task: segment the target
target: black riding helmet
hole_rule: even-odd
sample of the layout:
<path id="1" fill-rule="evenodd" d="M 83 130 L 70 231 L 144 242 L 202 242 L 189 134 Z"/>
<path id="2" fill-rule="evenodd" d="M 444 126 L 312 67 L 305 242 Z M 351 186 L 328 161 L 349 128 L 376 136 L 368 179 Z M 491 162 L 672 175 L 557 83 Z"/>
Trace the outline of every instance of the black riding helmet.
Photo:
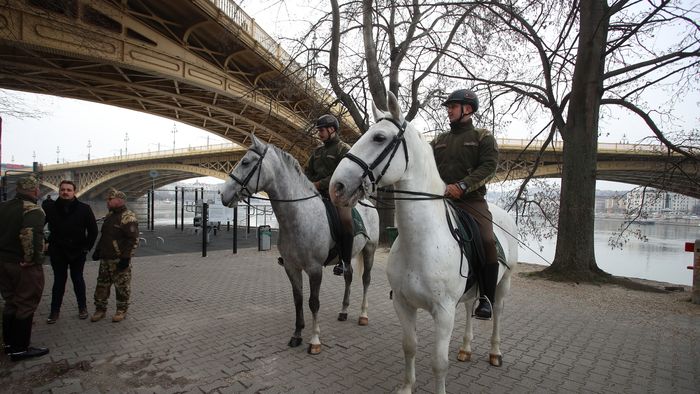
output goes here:
<path id="1" fill-rule="evenodd" d="M 450 103 L 457 102 L 470 105 L 473 113 L 477 112 L 479 107 L 479 103 L 477 95 L 472 91 L 468 89 L 460 89 L 452 92 L 442 104 L 442 106 L 446 106 Z"/>
<path id="2" fill-rule="evenodd" d="M 337 132 L 339 128 L 339 123 L 337 119 L 332 115 L 328 114 L 320 116 L 316 122 L 316 128 L 327 127 L 333 127 Z"/>

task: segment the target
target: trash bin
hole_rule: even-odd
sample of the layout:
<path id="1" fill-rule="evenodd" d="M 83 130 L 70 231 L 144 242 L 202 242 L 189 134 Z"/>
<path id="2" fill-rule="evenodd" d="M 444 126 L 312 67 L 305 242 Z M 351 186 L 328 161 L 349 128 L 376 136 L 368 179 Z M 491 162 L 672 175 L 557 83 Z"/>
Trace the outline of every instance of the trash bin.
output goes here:
<path id="1" fill-rule="evenodd" d="M 392 246 L 394 242 L 398 236 L 398 229 L 395 227 L 386 227 L 385 229 L 388 241 L 389 241 L 389 246 Z"/>
<path id="2" fill-rule="evenodd" d="M 272 237 L 271 227 L 268 225 L 258 226 L 258 250 L 263 251 L 270 250 L 271 246 L 271 235 Z"/>

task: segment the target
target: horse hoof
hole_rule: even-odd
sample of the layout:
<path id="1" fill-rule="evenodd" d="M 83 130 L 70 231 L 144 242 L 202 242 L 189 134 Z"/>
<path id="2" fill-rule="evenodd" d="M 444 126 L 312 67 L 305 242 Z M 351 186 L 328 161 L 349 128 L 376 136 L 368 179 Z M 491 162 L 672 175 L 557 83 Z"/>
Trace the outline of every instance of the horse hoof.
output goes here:
<path id="1" fill-rule="evenodd" d="M 302 342 L 302 338 L 298 337 L 292 337 L 289 342 L 288 345 L 290 347 L 298 347 Z"/>
<path id="2" fill-rule="evenodd" d="M 308 353 L 308 354 L 313 355 L 315 355 L 320 354 L 321 350 L 321 344 L 309 344 Z"/>
<path id="3" fill-rule="evenodd" d="M 493 366 L 497 367 L 501 367 L 502 365 L 502 356 L 500 355 L 489 354 L 489 363 Z"/>
<path id="4" fill-rule="evenodd" d="M 339 313 L 338 317 L 338 321 L 346 321 L 347 319 L 347 315 L 348 317 L 347 313 Z"/>
<path id="5" fill-rule="evenodd" d="M 368 324 L 368 317 L 359 317 L 358 321 L 358 325 L 363 326 L 367 326 Z"/>
<path id="6" fill-rule="evenodd" d="M 458 357 L 457 355 L 457 360 L 461 362 L 465 362 L 470 361 L 471 357 L 471 353 L 463 350 L 459 350 Z"/>

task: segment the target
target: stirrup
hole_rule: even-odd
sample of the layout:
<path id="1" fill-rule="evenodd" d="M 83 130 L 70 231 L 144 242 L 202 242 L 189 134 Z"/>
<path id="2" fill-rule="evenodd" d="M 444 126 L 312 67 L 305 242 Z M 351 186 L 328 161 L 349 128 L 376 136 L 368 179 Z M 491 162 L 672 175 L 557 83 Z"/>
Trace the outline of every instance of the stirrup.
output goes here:
<path id="1" fill-rule="evenodd" d="M 488 297 L 484 295 L 475 299 L 473 303 L 471 308 L 472 312 L 471 316 L 472 318 L 476 318 L 480 320 L 492 320 L 493 314 L 494 312 L 493 305 Z M 485 318 L 477 316 L 475 312 L 478 306 L 477 303 L 478 303 L 483 300 L 487 302 L 491 309 L 491 317 L 487 318 Z"/>

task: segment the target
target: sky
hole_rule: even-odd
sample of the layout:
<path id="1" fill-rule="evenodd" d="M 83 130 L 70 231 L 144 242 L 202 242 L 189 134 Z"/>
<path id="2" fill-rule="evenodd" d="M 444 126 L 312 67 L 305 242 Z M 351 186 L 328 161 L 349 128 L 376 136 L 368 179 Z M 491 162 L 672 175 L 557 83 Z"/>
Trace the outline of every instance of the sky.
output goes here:
<path id="1" fill-rule="evenodd" d="M 85 101 L 20 92 L 2 91 L 1 93 L 18 97 L 28 108 L 43 112 L 43 116 L 37 119 L 19 119 L 3 115 L 2 142 L 2 162 L 31 165 L 33 161 L 49 164 L 86 160 L 89 153 L 92 159 L 118 155 L 170 149 L 179 148 L 225 143 L 229 141 L 214 134 L 172 120 L 138 112 Z M 289 26 L 296 26 L 300 29 L 306 25 L 297 15 L 309 15 L 308 9 L 294 8 L 294 2 L 262 1 L 243 1 L 239 2 L 246 12 L 271 35 L 275 37 L 282 33 L 289 34 Z M 622 138 L 632 142 L 647 135 L 645 124 L 637 119 L 619 115 L 605 117 L 600 125 L 611 133 L 601 135 L 601 142 L 620 142 Z M 691 115 L 697 125 L 698 103 L 700 99 L 696 97 L 685 101 L 683 112 Z M 527 138 L 527 134 L 513 124 L 512 129 L 499 133 L 498 137 L 515 138 Z M 600 182 L 598 189 L 629 190 L 635 186 L 608 182 Z M 208 178 L 207 182 L 221 182 L 213 178 Z M 620 133 L 619 128 L 624 128 L 628 132 Z"/>

